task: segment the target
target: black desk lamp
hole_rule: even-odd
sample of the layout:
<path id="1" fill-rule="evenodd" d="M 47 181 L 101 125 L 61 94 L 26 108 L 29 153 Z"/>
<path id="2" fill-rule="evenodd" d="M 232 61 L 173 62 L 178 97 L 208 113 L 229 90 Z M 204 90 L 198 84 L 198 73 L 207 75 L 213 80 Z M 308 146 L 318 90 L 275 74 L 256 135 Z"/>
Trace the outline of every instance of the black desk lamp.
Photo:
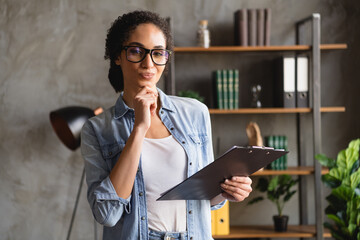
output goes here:
<path id="1" fill-rule="evenodd" d="M 103 108 L 98 108 L 94 110 L 83 107 L 73 106 L 59 109 L 55 111 L 50 112 L 50 120 L 53 128 L 57 135 L 66 147 L 74 151 L 80 146 L 80 136 L 81 130 L 84 124 L 89 118 L 99 114 L 103 112 Z M 71 220 L 66 239 L 69 240 L 73 224 L 77 209 L 81 191 L 85 175 L 85 167 L 83 170 L 78 190 L 75 204 L 72 215 Z M 97 239 L 96 223 L 94 219 L 94 225 L 95 239 Z"/>

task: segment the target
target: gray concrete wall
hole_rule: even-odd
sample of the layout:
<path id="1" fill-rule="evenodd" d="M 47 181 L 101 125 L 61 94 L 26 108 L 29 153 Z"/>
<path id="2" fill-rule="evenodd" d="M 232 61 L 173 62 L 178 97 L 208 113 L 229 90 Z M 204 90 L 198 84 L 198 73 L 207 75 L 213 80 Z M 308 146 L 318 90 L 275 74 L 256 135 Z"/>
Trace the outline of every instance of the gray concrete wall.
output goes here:
<path id="1" fill-rule="evenodd" d="M 223 0 L 169 1 L 161 0 L 109 1 L 54 1 L 20 1 L 0 0 L 0 201 L 0 239 L 13 240 L 65 239 L 83 165 L 79 151 L 72 152 L 62 145 L 54 133 L 49 122 L 49 112 L 62 106 L 79 105 L 94 108 L 98 106 L 110 107 L 118 97 L 107 82 L 108 63 L 103 60 L 106 30 L 117 16 L 134 9 L 154 10 L 164 16 L 171 16 L 174 22 L 175 45 L 180 46 L 191 46 L 195 44 L 195 34 L 198 20 L 208 18 L 214 45 L 232 45 L 232 35 L 233 13 L 236 9 L 268 7 L 273 10 L 272 35 L 272 45 L 294 44 L 294 22 L 318 11 L 322 17 L 322 43 L 344 42 L 349 44 L 349 50 L 322 53 L 322 101 L 324 106 L 337 105 L 346 106 L 347 112 L 323 114 L 323 152 L 332 156 L 345 147 L 350 140 L 360 136 L 359 100 L 357 95 L 360 89 L 359 52 L 360 34 L 357 28 L 360 17 L 360 7 L 358 1 L 292 0 Z M 240 68 L 243 86 L 253 82 L 261 82 L 266 85 L 266 60 L 272 57 L 253 54 L 233 54 L 183 55 L 177 54 L 176 61 L 177 90 L 190 87 L 199 88 L 199 84 L 209 84 L 211 71 L 220 68 Z M 275 134 L 286 134 L 289 138 L 291 151 L 289 165 L 296 165 L 295 127 L 295 115 L 242 115 L 238 116 L 213 116 L 214 144 L 220 139 L 216 149 L 220 153 L 233 144 L 246 144 L 245 126 L 251 119 L 258 122 L 264 135 Z M 231 204 L 231 224 L 271 224 L 271 216 L 276 210 L 270 203 L 264 203 L 248 207 L 243 203 Z M 73 232 L 72 239 L 91 239 L 93 234 L 92 216 L 83 190 Z M 290 215 L 290 223 L 298 223 L 298 201 L 296 196 L 284 210 Z M 313 200 L 312 177 L 309 176 L 310 223 L 314 222 Z M 308 159 L 312 156 L 312 146 L 307 144 Z M 303 133 L 311 139 L 312 134 L 309 130 Z M 306 123 L 311 123 L 309 116 L 304 116 Z M 265 74 L 257 70 L 265 68 Z"/>

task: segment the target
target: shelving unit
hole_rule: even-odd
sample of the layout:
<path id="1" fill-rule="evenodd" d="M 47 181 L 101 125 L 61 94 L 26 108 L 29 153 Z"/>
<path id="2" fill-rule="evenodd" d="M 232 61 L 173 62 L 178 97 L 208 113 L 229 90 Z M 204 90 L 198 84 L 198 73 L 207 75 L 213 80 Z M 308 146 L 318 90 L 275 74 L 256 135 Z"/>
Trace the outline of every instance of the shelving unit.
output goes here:
<path id="1" fill-rule="evenodd" d="M 272 225 L 265 226 L 263 225 L 258 225 L 254 226 L 242 226 L 230 227 L 230 235 L 216 235 L 212 237 L 215 239 L 223 239 L 246 238 L 282 238 L 286 239 L 293 238 L 312 238 L 316 237 L 316 229 L 314 225 L 305 225 L 301 226 L 293 225 L 289 225 L 287 232 L 275 232 Z M 331 238 L 330 232 L 325 231 L 322 238 Z"/>
<path id="2" fill-rule="evenodd" d="M 321 67 L 320 55 L 321 51 L 340 50 L 347 49 L 347 44 L 320 44 L 320 14 L 311 14 L 313 15 L 296 23 L 296 45 L 286 46 L 255 46 L 251 47 L 231 46 L 214 46 L 209 48 L 193 47 L 174 47 L 175 53 L 192 53 L 196 54 L 207 53 L 227 53 L 260 52 L 266 54 L 271 54 L 275 52 L 292 52 L 298 54 L 307 53 L 310 57 L 310 80 L 309 85 L 311 89 L 310 95 L 312 106 L 309 108 L 243 108 L 231 110 L 215 109 L 209 109 L 211 114 L 296 114 L 297 141 L 298 151 L 298 167 L 290 167 L 286 170 L 265 170 L 254 173 L 253 176 L 275 175 L 285 174 L 296 175 L 300 176 L 299 192 L 300 202 L 300 226 L 288 226 L 288 231 L 284 233 L 279 233 L 274 231 L 272 226 L 236 226 L 230 227 L 230 235 L 214 236 L 215 239 L 252 238 L 314 238 L 320 240 L 330 236 L 329 231 L 324 231 L 323 226 L 324 208 L 322 203 L 323 199 L 321 175 L 327 173 L 327 169 L 322 168 L 320 164 L 314 159 L 314 166 L 306 166 L 306 159 L 302 157 L 304 150 L 300 148 L 306 141 L 302 139 L 300 130 L 301 122 L 301 114 L 311 114 L 313 126 L 313 144 L 314 154 L 321 153 L 321 113 L 328 113 L 345 112 L 345 106 L 327 107 L 321 107 L 321 83 L 320 79 Z M 307 200 L 306 175 L 313 175 L 315 180 L 315 189 L 316 225 L 309 225 L 307 218 Z M 167 94 L 175 95 L 175 61 L 172 57 L 170 67 L 170 73 L 165 80 L 165 90 Z M 304 45 L 300 44 L 300 27 L 309 21 L 312 24 L 311 45 Z"/>

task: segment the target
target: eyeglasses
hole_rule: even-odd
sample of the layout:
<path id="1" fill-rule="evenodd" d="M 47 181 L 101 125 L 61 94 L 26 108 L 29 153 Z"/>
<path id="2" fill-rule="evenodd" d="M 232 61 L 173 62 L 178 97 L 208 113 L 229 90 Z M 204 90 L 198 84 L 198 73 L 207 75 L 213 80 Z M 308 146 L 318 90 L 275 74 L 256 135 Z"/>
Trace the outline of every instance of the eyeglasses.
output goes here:
<path id="1" fill-rule="evenodd" d="M 147 49 L 142 47 L 136 46 L 124 46 L 123 48 L 126 52 L 126 57 L 129 62 L 137 63 L 143 61 L 148 53 L 149 54 L 150 54 L 152 61 L 157 65 L 165 65 L 168 61 L 172 52 L 170 50 L 164 49 Z"/>

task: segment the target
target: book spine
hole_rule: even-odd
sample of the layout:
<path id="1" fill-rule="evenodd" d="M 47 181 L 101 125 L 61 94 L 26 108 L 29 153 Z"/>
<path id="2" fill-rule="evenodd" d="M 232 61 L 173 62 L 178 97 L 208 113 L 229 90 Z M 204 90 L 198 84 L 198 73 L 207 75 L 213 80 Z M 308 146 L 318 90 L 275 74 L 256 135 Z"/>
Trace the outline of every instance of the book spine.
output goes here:
<path id="1" fill-rule="evenodd" d="M 236 68 L 234 71 L 234 109 L 238 109 L 239 107 L 239 72 Z"/>
<path id="2" fill-rule="evenodd" d="M 233 69 L 232 71 L 231 69 L 227 71 L 228 81 L 228 95 L 229 103 L 228 101 L 229 107 L 229 109 L 234 109 L 234 86 Z"/>
<path id="3" fill-rule="evenodd" d="M 279 136 L 273 136 L 274 140 L 274 149 L 279 149 L 279 144 L 280 144 L 279 140 Z M 280 168 L 279 164 L 280 160 L 279 158 L 277 159 L 274 161 L 273 160 L 274 166 L 273 170 L 274 169 L 275 170 L 279 170 Z"/>
<path id="4" fill-rule="evenodd" d="M 218 109 L 222 109 L 224 108 L 223 99 L 223 85 L 222 76 L 222 72 L 221 70 L 217 70 L 216 73 L 215 85 L 216 83 L 217 105 Z"/>
<path id="5" fill-rule="evenodd" d="M 265 46 L 269 46 L 270 45 L 271 31 L 271 9 L 267 8 L 265 10 L 264 19 L 265 17 L 264 32 L 264 42 Z"/>
<path id="6" fill-rule="evenodd" d="M 223 94 L 222 93 L 223 100 L 223 104 L 224 108 L 222 109 L 229 109 L 228 98 L 229 100 L 228 95 L 228 83 L 227 70 L 222 70 L 222 82 L 223 88 L 222 86 Z"/>
<path id="7" fill-rule="evenodd" d="M 284 170 L 284 158 L 282 155 L 278 160 L 278 164 L 279 170 Z M 282 136 L 278 136 L 279 142 L 279 149 L 284 149 L 284 137 Z"/>
<path id="8" fill-rule="evenodd" d="M 243 46 L 248 46 L 248 20 L 247 9 L 240 9 L 239 15 L 239 19 L 240 23 L 239 22 L 240 28 L 240 45 Z"/>
<path id="9" fill-rule="evenodd" d="M 256 27 L 256 9 L 249 9 L 248 12 L 248 30 L 249 30 L 248 34 L 249 36 L 248 41 L 248 45 L 251 46 L 256 46 L 256 32 L 257 34 Z"/>
<path id="10" fill-rule="evenodd" d="M 283 136 L 284 138 L 284 148 L 287 152 L 288 148 L 288 141 L 287 136 Z M 284 169 L 287 169 L 288 167 L 287 163 L 288 155 L 286 154 L 282 157 L 284 157 L 284 162 L 283 166 L 284 164 Z"/>
<path id="11" fill-rule="evenodd" d="M 257 11 L 257 46 L 264 46 L 264 39 L 265 41 L 264 34 L 264 30 L 265 18 L 264 20 L 265 10 L 263 9 L 259 9 L 255 10 Z"/>

